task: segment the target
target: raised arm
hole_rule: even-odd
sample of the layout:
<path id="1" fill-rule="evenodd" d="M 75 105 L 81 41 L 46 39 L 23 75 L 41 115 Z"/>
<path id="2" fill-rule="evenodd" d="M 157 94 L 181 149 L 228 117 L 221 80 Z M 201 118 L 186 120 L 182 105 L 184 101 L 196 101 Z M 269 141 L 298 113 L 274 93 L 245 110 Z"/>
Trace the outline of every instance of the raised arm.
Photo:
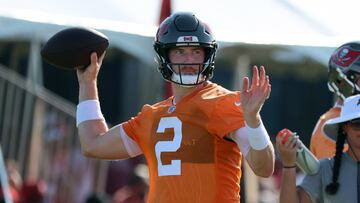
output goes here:
<path id="1" fill-rule="evenodd" d="M 268 76 L 266 74 L 265 69 L 262 65 L 260 68 L 260 75 L 259 72 L 258 67 L 254 66 L 251 87 L 249 84 L 249 80 L 246 76 L 243 81 L 243 88 L 241 94 L 241 105 L 244 113 L 244 117 L 248 134 L 249 143 L 251 147 L 246 157 L 247 160 L 250 166 L 256 175 L 264 177 L 268 177 L 272 175 L 274 170 L 275 157 L 274 153 L 274 149 L 266 130 L 262 123 L 260 115 L 260 111 L 267 98 L 269 97 L 271 91 L 271 87 Z"/>
<path id="2" fill-rule="evenodd" d="M 102 116 L 98 97 L 97 78 L 105 53 L 99 58 L 98 58 L 96 53 L 91 53 L 91 64 L 85 69 L 77 68 L 77 75 L 79 83 L 79 103 L 77 113 L 78 132 L 80 140 L 82 152 L 85 156 L 102 159 L 124 159 L 130 157 L 125 147 L 124 142 L 120 135 L 125 136 L 121 125 L 117 125 L 109 130 L 104 118 Z"/>

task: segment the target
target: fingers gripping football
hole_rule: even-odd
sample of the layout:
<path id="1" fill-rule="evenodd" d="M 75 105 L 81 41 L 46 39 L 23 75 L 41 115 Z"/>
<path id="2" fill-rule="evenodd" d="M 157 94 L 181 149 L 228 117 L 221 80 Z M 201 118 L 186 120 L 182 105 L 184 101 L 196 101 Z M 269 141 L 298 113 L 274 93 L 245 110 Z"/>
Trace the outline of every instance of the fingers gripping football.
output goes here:
<path id="1" fill-rule="evenodd" d="M 80 84 L 84 84 L 96 82 L 99 71 L 102 64 L 102 62 L 105 56 L 106 52 L 104 52 L 99 59 L 96 52 L 93 52 L 90 56 L 90 62 L 91 62 L 89 66 L 85 68 L 77 68 L 77 73 L 78 79 Z"/>

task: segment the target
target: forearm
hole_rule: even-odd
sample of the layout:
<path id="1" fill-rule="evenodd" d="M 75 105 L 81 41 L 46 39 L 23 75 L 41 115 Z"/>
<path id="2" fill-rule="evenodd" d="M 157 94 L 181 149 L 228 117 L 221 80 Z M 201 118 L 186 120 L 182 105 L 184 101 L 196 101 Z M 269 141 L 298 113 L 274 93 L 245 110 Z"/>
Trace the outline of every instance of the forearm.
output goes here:
<path id="1" fill-rule="evenodd" d="M 79 103 L 86 100 L 90 100 L 92 99 L 97 100 L 99 99 L 98 96 L 97 82 L 95 81 L 91 82 L 85 83 L 80 83 L 79 86 Z"/>
<path id="2" fill-rule="evenodd" d="M 252 128 L 246 124 L 246 126 L 237 130 L 229 135 L 230 138 L 236 142 L 238 146 L 241 151 L 245 156 L 247 161 L 252 169 L 256 175 L 264 177 L 268 177 L 272 175 L 274 169 L 275 157 L 274 152 L 274 148 L 271 142 L 268 134 L 265 128 L 260 120 L 258 125 L 254 128 Z"/>
<path id="3" fill-rule="evenodd" d="M 87 120 L 82 122 L 78 124 L 78 132 L 80 140 L 81 147 L 83 152 L 85 155 L 89 155 L 93 150 L 94 152 L 93 148 L 95 148 L 96 141 L 95 141 L 97 137 L 107 132 L 108 131 L 108 127 L 105 121 L 106 120 L 99 119 L 95 120 Z M 80 89 L 79 90 L 79 104 L 87 100 L 98 100 L 98 93 L 96 81 L 92 82 L 90 82 L 86 84 L 82 83 L 79 84 Z M 94 109 L 86 109 L 86 111 L 92 111 L 96 109 Z M 79 116 L 77 115 L 77 119 L 79 119 Z"/>
<path id="4" fill-rule="evenodd" d="M 283 168 L 282 177 L 282 181 L 280 193 L 280 203 L 290 203 L 288 202 L 298 203 L 299 201 L 296 190 L 296 168 Z"/>
<path id="5" fill-rule="evenodd" d="M 250 166 L 253 170 L 256 175 L 264 177 L 270 177 L 273 173 L 275 160 L 274 149 L 266 129 L 261 120 L 260 116 L 256 116 L 253 123 L 249 124 L 249 120 L 246 121 L 246 128 L 247 130 L 250 148 L 249 152 L 247 155 L 247 160 Z"/>
<path id="6" fill-rule="evenodd" d="M 251 147 L 247 155 L 247 160 L 250 166 L 256 175 L 263 177 L 268 177 L 272 175 L 273 174 L 275 158 L 273 145 L 270 142 L 269 145 L 265 148 L 261 150 L 256 150 L 252 148 Z"/>
<path id="7" fill-rule="evenodd" d="M 107 126 L 105 121 L 103 120 L 88 120 L 90 121 L 85 121 L 78 125 L 78 133 L 80 141 L 82 153 L 87 156 L 92 156 L 92 152 L 96 151 L 97 145 L 97 138 L 104 134 L 108 131 L 108 126 Z"/>

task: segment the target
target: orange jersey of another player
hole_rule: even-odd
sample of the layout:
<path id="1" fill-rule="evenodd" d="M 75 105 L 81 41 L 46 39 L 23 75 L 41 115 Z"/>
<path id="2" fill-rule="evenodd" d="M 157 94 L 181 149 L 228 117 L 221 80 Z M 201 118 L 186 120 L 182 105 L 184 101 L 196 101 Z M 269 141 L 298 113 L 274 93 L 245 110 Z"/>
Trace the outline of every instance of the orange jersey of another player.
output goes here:
<path id="1" fill-rule="evenodd" d="M 209 83 L 205 87 L 190 94 L 174 105 L 172 97 L 164 101 L 151 106 L 146 104 L 139 114 L 127 122 L 123 123 L 124 130 L 128 136 L 135 140 L 143 152 L 149 165 L 150 175 L 150 188 L 148 202 L 165 203 L 202 202 L 239 202 L 240 196 L 241 159 L 242 155 L 236 143 L 223 136 L 245 126 L 242 111 L 239 107 L 240 93 L 227 90 L 213 83 Z"/>
<path id="2" fill-rule="evenodd" d="M 311 138 L 310 147 L 311 152 L 319 159 L 333 157 L 335 153 L 336 149 L 336 142 L 332 140 L 329 138 L 324 134 L 322 129 L 325 122 L 330 119 L 340 116 L 341 107 L 333 107 L 328 111 L 321 116 L 316 126 L 315 127 Z M 344 151 L 347 151 L 347 145 L 344 145 Z"/>

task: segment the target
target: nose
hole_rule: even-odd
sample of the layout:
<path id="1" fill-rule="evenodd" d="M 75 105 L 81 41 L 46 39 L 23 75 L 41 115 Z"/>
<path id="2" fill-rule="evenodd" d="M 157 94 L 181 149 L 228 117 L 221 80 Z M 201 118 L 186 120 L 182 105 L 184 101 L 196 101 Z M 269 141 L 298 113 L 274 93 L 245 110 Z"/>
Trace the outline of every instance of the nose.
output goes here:
<path id="1" fill-rule="evenodd" d="M 196 59 L 196 55 L 192 53 L 186 53 L 185 56 L 185 61 L 183 62 L 188 63 L 193 63 L 197 62 Z"/>

